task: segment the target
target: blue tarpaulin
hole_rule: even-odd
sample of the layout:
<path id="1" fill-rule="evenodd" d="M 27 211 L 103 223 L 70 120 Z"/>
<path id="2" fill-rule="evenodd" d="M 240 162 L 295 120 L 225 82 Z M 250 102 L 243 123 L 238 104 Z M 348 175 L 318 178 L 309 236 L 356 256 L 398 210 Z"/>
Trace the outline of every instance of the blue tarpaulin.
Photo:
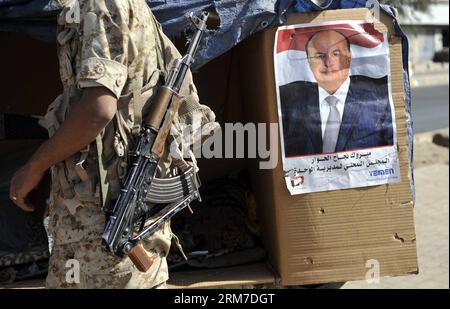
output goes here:
<path id="1" fill-rule="evenodd" d="M 221 22 L 219 30 L 209 31 L 204 38 L 195 63 L 195 69 L 229 50 L 247 37 L 267 27 L 279 25 L 284 21 L 287 13 L 294 12 L 307 12 L 332 9 L 342 9 L 366 7 L 368 0 L 236 0 L 191 0 L 187 1 L 177 0 L 147 0 L 148 4 L 168 35 L 173 37 L 180 34 L 180 29 L 186 28 L 190 22 L 183 16 L 190 12 L 197 12 L 207 9 L 214 11 L 218 14 Z M 0 31 L 19 32 L 24 33 L 45 41 L 55 41 L 56 17 L 58 11 L 48 6 L 50 0 L 0 0 Z M 409 76 L 408 69 L 408 42 L 399 25 L 395 23 L 395 28 L 403 43 L 403 68 L 404 72 L 408 133 L 412 163 L 413 130 L 412 125 Z M 381 9 L 393 17 L 395 22 L 395 11 L 387 5 L 381 5 Z M 375 0 L 369 0 L 373 4 Z"/>

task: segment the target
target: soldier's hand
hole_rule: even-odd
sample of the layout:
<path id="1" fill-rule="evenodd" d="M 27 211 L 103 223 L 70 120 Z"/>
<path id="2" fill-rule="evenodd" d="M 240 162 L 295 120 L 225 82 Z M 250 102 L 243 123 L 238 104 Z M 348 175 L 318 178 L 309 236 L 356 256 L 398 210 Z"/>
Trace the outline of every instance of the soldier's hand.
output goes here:
<path id="1" fill-rule="evenodd" d="M 34 169 L 31 164 L 26 164 L 17 171 L 14 175 L 11 181 L 10 186 L 10 199 L 19 207 L 25 211 L 30 212 L 34 211 L 34 206 L 26 203 L 26 197 L 39 183 L 44 176 L 44 172 Z"/>

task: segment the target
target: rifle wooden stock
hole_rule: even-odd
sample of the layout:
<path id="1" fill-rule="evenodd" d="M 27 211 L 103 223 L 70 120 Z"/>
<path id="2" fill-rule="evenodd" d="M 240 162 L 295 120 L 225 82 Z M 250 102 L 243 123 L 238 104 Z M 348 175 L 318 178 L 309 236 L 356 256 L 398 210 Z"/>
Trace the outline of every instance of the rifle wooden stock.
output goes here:
<path id="1" fill-rule="evenodd" d="M 143 272 L 147 272 L 149 270 L 153 263 L 153 258 L 149 256 L 143 247 L 142 244 L 139 243 L 132 249 L 128 256 L 139 271 Z"/>

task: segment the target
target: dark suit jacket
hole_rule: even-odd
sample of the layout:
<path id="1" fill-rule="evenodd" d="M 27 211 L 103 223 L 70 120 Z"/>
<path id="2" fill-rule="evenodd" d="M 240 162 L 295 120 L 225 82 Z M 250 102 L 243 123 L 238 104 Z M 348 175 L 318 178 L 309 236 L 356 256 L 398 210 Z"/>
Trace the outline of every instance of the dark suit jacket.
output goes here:
<path id="1" fill-rule="evenodd" d="M 335 152 L 352 150 L 378 146 L 393 145 L 393 133 L 392 114 L 389 101 L 388 82 L 387 77 L 376 79 L 363 76 L 351 76 L 349 90 L 345 104 L 343 117 Z M 280 94 L 285 152 L 286 157 L 298 156 L 312 154 L 322 154 L 322 139 L 318 87 L 317 83 L 300 81 L 291 83 L 280 87 Z"/>

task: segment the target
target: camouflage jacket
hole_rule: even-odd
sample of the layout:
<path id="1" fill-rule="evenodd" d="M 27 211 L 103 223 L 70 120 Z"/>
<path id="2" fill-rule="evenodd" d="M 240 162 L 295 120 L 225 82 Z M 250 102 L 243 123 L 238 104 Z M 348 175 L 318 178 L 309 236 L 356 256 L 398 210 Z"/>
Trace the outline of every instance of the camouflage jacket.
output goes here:
<path id="1" fill-rule="evenodd" d="M 63 9 L 58 19 L 58 54 L 60 65 L 60 73 L 64 91 L 49 107 L 46 116 L 46 120 L 50 136 L 54 134 L 70 113 L 71 106 L 79 100 L 85 88 L 102 86 L 107 88 L 118 98 L 118 109 L 114 119 L 102 132 L 103 153 L 100 158 L 107 170 L 107 180 L 112 198 L 118 193 L 121 181 L 126 173 L 126 156 L 134 135 L 141 122 L 142 112 L 146 108 L 145 103 L 154 95 L 160 84 L 160 76 L 166 74 L 173 61 L 180 56 L 175 47 L 165 35 L 144 0 L 84 0 L 80 1 L 58 0 Z M 99 175 L 95 143 L 52 168 L 52 188 L 53 206 L 56 198 L 61 201 L 66 207 L 54 207 L 50 228 L 56 243 L 67 243 L 99 237 L 103 229 L 104 216 L 100 208 Z M 190 125 L 194 116 L 200 112 L 202 124 L 214 124 L 215 115 L 208 107 L 199 104 L 197 92 L 190 72 L 180 92 L 183 99 L 178 118 L 179 123 Z M 160 168 L 161 174 L 170 174 L 170 159 L 168 156 Z M 175 129 L 172 133 L 176 135 L 181 133 Z"/>

